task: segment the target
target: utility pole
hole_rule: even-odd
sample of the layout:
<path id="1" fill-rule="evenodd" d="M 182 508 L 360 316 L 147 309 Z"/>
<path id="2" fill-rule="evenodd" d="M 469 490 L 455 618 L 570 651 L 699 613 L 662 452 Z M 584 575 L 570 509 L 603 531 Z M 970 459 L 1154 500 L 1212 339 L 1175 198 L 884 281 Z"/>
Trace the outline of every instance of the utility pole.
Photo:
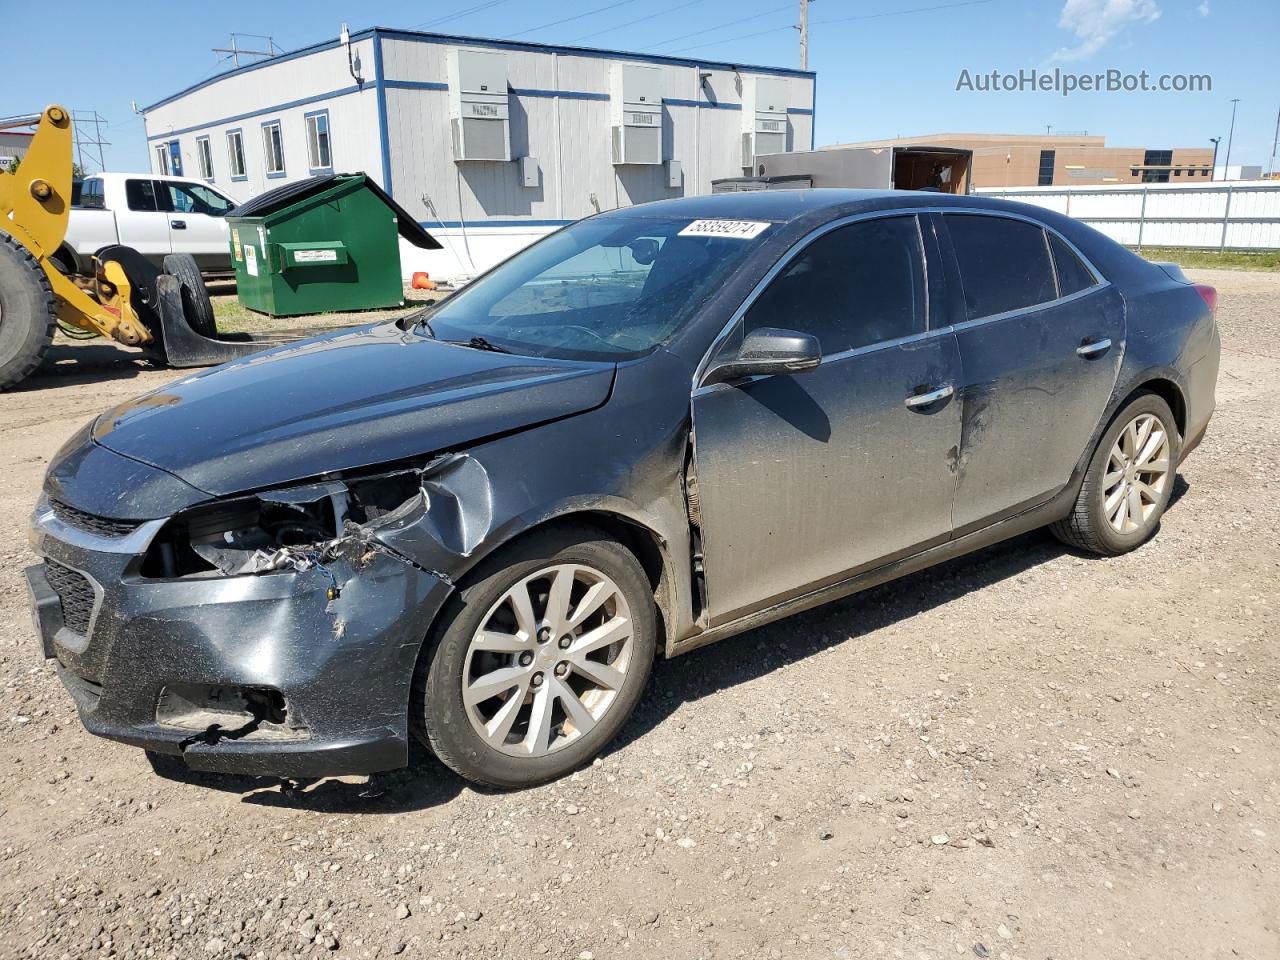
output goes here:
<path id="1" fill-rule="evenodd" d="M 1211 181 L 1216 180 L 1216 161 L 1219 145 L 1222 138 L 1221 136 L 1214 138 L 1210 138 L 1210 140 L 1214 146 L 1213 158 L 1211 164 Z"/>
<path id="2" fill-rule="evenodd" d="M 1231 100 L 1232 108 L 1231 122 L 1228 137 L 1228 143 L 1224 165 L 1224 179 L 1228 179 L 1229 175 L 1228 170 L 1231 154 L 1234 126 L 1237 106 L 1239 102 L 1239 98 L 1235 98 Z"/>
<path id="3" fill-rule="evenodd" d="M 801 70 L 808 70 L 808 42 L 809 32 L 808 9 L 810 0 L 799 0 L 799 23 L 800 51 L 799 58 Z"/>
<path id="4" fill-rule="evenodd" d="M 1052 124 L 1046 124 L 1046 136 L 1049 136 L 1052 128 Z"/>
<path id="5" fill-rule="evenodd" d="M 1268 180 L 1272 177 L 1275 171 L 1275 161 L 1277 149 L 1277 144 L 1280 143 L 1280 108 L 1278 108 L 1277 115 L 1276 130 L 1273 139 L 1273 145 L 1268 170 Z"/>

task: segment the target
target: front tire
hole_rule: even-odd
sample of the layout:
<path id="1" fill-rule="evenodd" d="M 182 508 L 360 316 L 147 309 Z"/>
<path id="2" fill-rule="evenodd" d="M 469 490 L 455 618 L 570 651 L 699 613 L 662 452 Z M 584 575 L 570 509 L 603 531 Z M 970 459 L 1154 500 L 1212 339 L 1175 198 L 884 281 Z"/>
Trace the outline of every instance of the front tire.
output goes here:
<path id="1" fill-rule="evenodd" d="M 589 761 L 615 737 L 641 698 L 656 652 L 657 621 L 652 589 L 642 567 L 629 551 L 593 527 L 574 527 L 535 533 L 485 562 L 450 601 L 416 672 L 411 716 L 415 732 L 445 764 L 470 781 L 499 788 L 526 787 L 560 777 Z"/>
<path id="2" fill-rule="evenodd" d="M 52 341 L 55 326 L 56 304 L 48 278 L 40 265 L 25 247 L 6 234 L 0 233 L 0 391 L 22 381 L 38 368 Z"/>
<path id="3" fill-rule="evenodd" d="M 1114 556 L 1133 550 L 1154 536 L 1174 486 L 1182 441 L 1169 405 L 1156 394 L 1144 393 L 1134 398 L 1117 414 L 1101 438 L 1090 461 L 1072 513 L 1049 527 L 1056 537 L 1068 545 L 1100 555 Z"/>

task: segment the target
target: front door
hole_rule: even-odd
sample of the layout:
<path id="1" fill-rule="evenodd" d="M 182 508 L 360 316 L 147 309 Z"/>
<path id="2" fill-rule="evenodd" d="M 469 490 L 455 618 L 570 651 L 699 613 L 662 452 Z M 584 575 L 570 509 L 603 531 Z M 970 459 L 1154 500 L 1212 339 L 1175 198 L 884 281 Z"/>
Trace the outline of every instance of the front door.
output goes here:
<path id="1" fill-rule="evenodd" d="M 1067 485 L 1106 408 L 1116 381 L 1124 346 L 1124 303 L 1116 288 L 1102 281 L 1060 237 L 1032 222 L 988 215 L 948 213 L 942 216 L 959 269 L 966 319 L 956 326 L 963 372 L 964 435 L 961 445 L 955 505 L 956 536 L 1047 500 Z"/>
<path id="2" fill-rule="evenodd" d="M 922 237 L 916 216 L 895 216 L 853 222 L 824 233 L 792 256 L 752 304 L 722 351 L 731 354 L 744 333 L 759 327 L 780 327 L 815 334 L 824 348 L 822 365 L 808 372 L 727 382 L 696 389 L 693 400 L 694 446 L 709 619 L 715 625 L 948 539 L 960 432 L 959 405 L 951 394 L 960 379 L 957 343 L 950 330 L 929 330 Z"/>
<path id="3" fill-rule="evenodd" d="M 219 193 L 201 184 L 163 181 L 159 184 L 162 196 L 162 203 L 169 215 L 170 237 L 174 252 L 192 253 L 203 271 L 231 269 L 229 235 L 224 215 L 234 205 Z"/>

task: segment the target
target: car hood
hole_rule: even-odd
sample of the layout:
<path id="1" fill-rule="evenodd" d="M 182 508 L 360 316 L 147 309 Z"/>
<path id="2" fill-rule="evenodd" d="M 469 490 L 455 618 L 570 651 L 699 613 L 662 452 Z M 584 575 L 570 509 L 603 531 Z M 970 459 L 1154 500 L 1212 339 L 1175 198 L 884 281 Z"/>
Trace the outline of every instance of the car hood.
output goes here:
<path id="1" fill-rule="evenodd" d="M 93 426 L 93 441 L 117 453 L 168 472 L 213 496 L 269 487 L 332 472 L 380 464 L 440 452 L 485 438 L 587 411 L 604 403 L 613 384 L 614 363 L 529 358 L 450 345 L 386 323 L 279 347 L 173 383 L 102 414 Z"/>

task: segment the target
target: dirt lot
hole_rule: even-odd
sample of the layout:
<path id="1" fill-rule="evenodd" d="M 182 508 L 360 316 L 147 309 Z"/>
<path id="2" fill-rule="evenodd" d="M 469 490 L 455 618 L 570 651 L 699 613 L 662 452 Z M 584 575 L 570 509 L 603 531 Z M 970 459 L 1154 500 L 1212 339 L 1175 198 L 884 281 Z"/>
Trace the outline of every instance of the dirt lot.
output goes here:
<path id="1" fill-rule="evenodd" d="M 623 736 L 594 767 L 544 788 L 503 795 L 473 791 L 424 755 L 409 770 L 374 782 L 330 780 L 289 790 L 267 780 L 156 777 L 141 752 L 87 736 L 52 671 L 37 655 L 19 571 L 29 562 L 25 524 L 49 456 L 92 413 L 175 376 L 146 368 L 107 346 L 59 347 L 45 374 L 0 400 L 0 675 L 0 957 L 283 957 L 822 958 L 1280 958 L 1280 590 L 1280 275 L 1199 273 L 1220 287 L 1224 352 L 1217 413 L 1205 444 L 1184 466 L 1178 495 L 1155 541 L 1114 561 L 1082 558 L 1037 533 L 657 667 L 650 694 Z"/>

